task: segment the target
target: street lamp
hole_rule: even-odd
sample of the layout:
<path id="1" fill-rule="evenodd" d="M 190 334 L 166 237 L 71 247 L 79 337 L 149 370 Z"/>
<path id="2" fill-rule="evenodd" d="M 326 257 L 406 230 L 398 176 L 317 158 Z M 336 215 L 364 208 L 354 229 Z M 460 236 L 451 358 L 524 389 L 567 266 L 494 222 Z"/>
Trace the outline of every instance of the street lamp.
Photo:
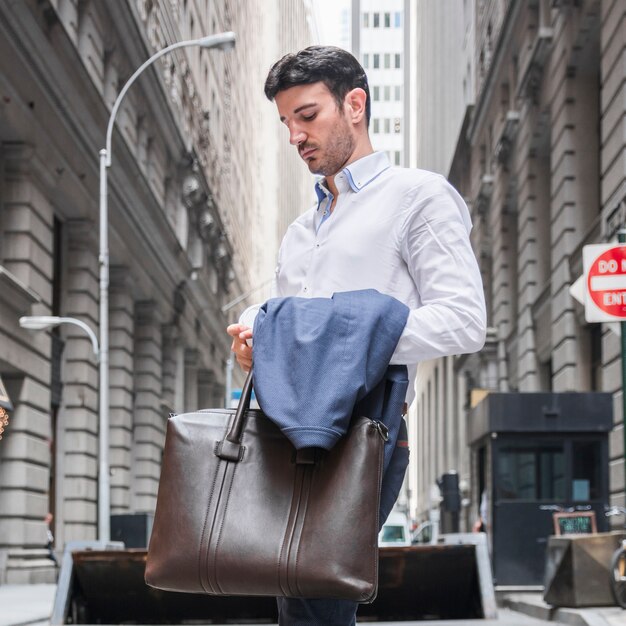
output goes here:
<path id="1" fill-rule="evenodd" d="M 36 331 L 58 326 L 61 324 L 69 324 L 77 326 L 83 330 L 88 336 L 91 341 L 93 351 L 97 361 L 99 361 L 100 353 L 97 336 L 91 327 L 80 319 L 71 317 L 49 316 L 24 316 L 19 318 L 19 324 L 22 328 Z M 98 504 L 100 516 L 101 503 L 99 500 Z"/>
<path id="2" fill-rule="evenodd" d="M 65 323 L 75 325 L 84 330 L 91 340 L 93 352 L 97 360 L 99 360 L 99 349 L 97 336 L 90 326 L 78 319 L 70 317 L 46 316 L 24 316 L 19 319 L 19 325 L 23 328 L 30 330 L 44 330 Z"/>
<path id="3" fill-rule="evenodd" d="M 120 92 L 112 108 L 107 128 L 105 149 L 100 150 L 100 187 L 99 220 L 100 245 L 99 256 L 99 275 L 100 355 L 99 380 L 100 384 L 99 439 L 99 479 L 98 536 L 100 541 L 108 542 L 110 537 L 109 448 L 109 357 L 108 312 L 109 265 L 108 232 L 107 179 L 107 168 L 111 166 L 111 148 L 113 125 L 122 100 L 130 87 L 141 73 L 159 58 L 179 48 L 197 46 L 207 49 L 214 48 L 225 51 L 233 48 L 235 44 L 235 32 L 225 32 L 196 39 L 175 43 L 157 52 L 141 65 L 128 80 Z"/>

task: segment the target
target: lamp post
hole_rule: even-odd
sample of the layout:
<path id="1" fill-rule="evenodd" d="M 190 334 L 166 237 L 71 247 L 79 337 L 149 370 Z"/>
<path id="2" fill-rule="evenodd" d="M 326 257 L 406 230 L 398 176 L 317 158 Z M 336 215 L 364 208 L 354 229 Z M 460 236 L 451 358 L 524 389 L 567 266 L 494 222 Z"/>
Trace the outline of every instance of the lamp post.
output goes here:
<path id="1" fill-rule="evenodd" d="M 122 100 L 130 87 L 144 70 L 159 58 L 179 48 L 198 46 L 206 49 L 215 48 L 222 50 L 229 50 L 235 46 L 235 33 L 225 32 L 196 39 L 175 43 L 157 52 L 141 65 L 128 80 L 120 92 L 112 108 L 107 128 L 105 149 L 100 150 L 100 179 L 99 224 L 100 241 L 99 260 L 99 279 L 100 351 L 99 384 L 100 388 L 99 429 L 98 536 L 101 541 L 110 541 L 109 438 L 109 353 L 108 318 L 109 261 L 108 238 L 107 169 L 111 164 L 111 152 L 112 132 L 116 116 Z"/>
<path id="2" fill-rule="evenodd" d="M 230 352 L 225 365 L 225 387 L 224 404 L 225 408 L 229 408 L 231 400 L 232 390 L 232 374 L 234 365 L 233 356 Z M 224 314 L 251 295 L 273 282 L 274 277 L 263 282 L 257 286 L 240 295 L 222 306 L 220 310 Z"/>

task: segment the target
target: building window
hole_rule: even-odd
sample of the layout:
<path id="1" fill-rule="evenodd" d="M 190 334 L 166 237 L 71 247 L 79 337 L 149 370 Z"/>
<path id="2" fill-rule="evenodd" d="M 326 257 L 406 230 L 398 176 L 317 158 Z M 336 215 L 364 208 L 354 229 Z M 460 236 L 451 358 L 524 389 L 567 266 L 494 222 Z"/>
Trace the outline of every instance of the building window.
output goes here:
<path id="1" fill-rule="evenodd" d="M 388 86 L 384 86 L 384 99 L 385 101 L 389 101 L 391 96 L 391 87 L 387 85 Z"/>
<path id="2" fill-rule="evenodd" d="M 369 54 L 367 53 L 366 52 L 363 56 L 363 66 L 365 69 L 369 68 Z"/>
<path id="3" fill-rule="evenodd" d="M 374 12 L 373 15 L 373 27 L 375 28 L 379 28 L 380 26 L 380 13 L 376 12 Z"/>
<path id="4" fill-rule="evenodd" d="M 390 118 L 385 118 L 384 121 L 384 132 L 387 134 L 391 133 L 390 132 L 390 122 L 391 122 Z"/>
<path id="5" fill-rule="evenodd" d="M 377 134 L 380 130 L 380 122 L 379 118 L 374 118 L 373 121 L 373 133 Z"/>
<path id="6" fill-rule="evenodd" d="M 565 464 L 565 454 L 563 445 L 546 443 L 535 447 L 509 446 L 502 449 L 498 458 L 498 465 L 494 479 L 496 486 L 496 500 L 534 500 L 557 501 L 566 499 Z"/>
<path id="7" fill-rule="evenodd" d="M 401 12 L 395 12 L 394 15 L 394 27 L 399 28 L 401 27 L 402 17 L 402 16 Z"/>
<path id="8" fill-rule="evenodd" d="M 395 151 L 394 154 L 394 163 L 396 166 L 400 166 L 401 162 L 401 155 L 400 151 Z"/>
<path id="9" fill-rule="evenodd" d="M 398 53 L 396 53 L 395 56 L 395 67 L 396 69 L 400 69 L 401 67 L 401 55 Z"/>
<path id="10" fill-rule="evenodd" d="M 378 69 L 380 66 L 380 54 L 373 54 L 373 67 L 374 69 Z"/>
<path id="11" fill-rule="evenodd" d="M 388 28 L 391 26 L 391 15 L 389 12 L 385 12 L 384 15 L 384 25 L 387 29 Z"/>
<path id="12" fill-rule="evenodd" d="M 364 28 L 368 28 L 369 26 L 369 14 L 368 12 L 364 12 L 362 15 L 363 19 L 363 26 Z"/>
<path id="13" fill-rule="evenodd" d="M 384 68 L 389 70 L 391 61 L 391 56 L 389 53 L 385 53 L 384 56 Z"/>
<path id="14" fill-rule="evenodd" d="M 380 99 L 380 90 L 379 86 L 374 86 L 373 88 L 372 97 L 373 101 L 379 101 Z"/>
<path id="15" fill-rule="evenodd" d="M 394 89 L 394 98 L 396 101 L 400 101 L 401 99 L 401 86 L 395 86 Z"/>

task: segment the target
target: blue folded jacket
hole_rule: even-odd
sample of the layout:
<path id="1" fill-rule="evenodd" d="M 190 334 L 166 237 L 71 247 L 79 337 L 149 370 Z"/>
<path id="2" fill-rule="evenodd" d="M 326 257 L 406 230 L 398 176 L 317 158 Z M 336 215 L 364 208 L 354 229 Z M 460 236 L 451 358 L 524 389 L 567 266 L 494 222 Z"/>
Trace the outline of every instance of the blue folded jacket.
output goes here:
<path id="1" fill-rule="evenodd" d="M 306 298 L 292 297 L 271 299 L 261 307 L 254 324 L 254 388 L 260 406 L 267 416 L 275 422 L 296 448 L 315 447 L 330 449 L 347 430 L 355 405 L 374 389 L 383 378 L 408 316 L 409 308 L 397 300 L 372 289 L 337 293 L 331 298 Z M 382 402 L 374 403 L 379 405 L 375 411 L 382 413 Z M 373 419 L 380 419 L 383 415 L 367 415 Z M 401 412 L 404 395 L 402 395 L 398 416 Z"/>

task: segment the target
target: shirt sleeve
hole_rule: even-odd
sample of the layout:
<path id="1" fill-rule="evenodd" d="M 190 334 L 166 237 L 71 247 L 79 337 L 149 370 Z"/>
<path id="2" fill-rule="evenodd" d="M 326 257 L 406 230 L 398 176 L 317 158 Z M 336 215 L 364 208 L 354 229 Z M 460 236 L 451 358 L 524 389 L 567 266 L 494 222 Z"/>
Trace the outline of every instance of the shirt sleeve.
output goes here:
<path id="1" fill-rule="evenodd" d="M 239 317 L 239 324 L 253 328 L 255 320 L 259 310 L 263 303 L 255 303 L 244 310 Z M 270 293 L 269 298 L 281 297 L 278 281 L 279 264 L 277 265 L 274 274 L 270 287 Z M 252 340 L 247 340 L 248 345 L 252 346 Z"/>
<path id="2" fill-rule="evenodd" d="M 471 223 L 467 206 L 454 188 L 441 177 L 437 177 L 412 193 L 400 233 L 402 255 L 419 294 L 421 306 L 410 311 L 408 319 L 391 361 L 392 364 L 411 364 L 439 357 L 478 351 L 483 347 L 486 333 L 486 314 L 483 287 L 478 265 L 469 238 Z"/>

